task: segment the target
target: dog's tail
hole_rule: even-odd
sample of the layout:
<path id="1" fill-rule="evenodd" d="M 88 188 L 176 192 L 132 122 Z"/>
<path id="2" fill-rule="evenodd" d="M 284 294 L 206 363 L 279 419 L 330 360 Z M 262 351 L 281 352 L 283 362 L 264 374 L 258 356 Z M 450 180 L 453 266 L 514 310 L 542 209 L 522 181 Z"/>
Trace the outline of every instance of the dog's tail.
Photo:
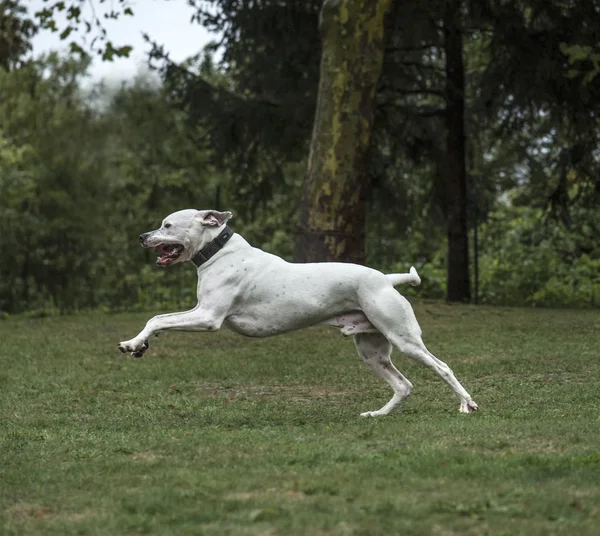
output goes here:
<path id="1" fill-rule="evenodd" d="M 409 284 L 413 286 L 420 286 L 421 280 L 416 270 L 413 265 L 410 269 L 408 274 L 405 273 L 401 274 L 386 274 L 386 276 L 393 286 L 404 284 Z"/>

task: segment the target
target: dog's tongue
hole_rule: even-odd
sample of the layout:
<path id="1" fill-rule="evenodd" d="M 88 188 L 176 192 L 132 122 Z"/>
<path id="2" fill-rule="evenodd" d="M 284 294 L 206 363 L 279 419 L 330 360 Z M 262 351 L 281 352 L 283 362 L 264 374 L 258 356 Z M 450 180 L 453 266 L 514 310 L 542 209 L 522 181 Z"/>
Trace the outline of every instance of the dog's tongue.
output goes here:
<path id="1" fill-rule="evenodd" d="M 172 246 L 161 246 L 155 250 L 159 253 L 159 255 L 156 261 L 158 265 L 164 265 L 169 263 L 173 257 L 177 255 L 179 248 L 176 245 Z"/>

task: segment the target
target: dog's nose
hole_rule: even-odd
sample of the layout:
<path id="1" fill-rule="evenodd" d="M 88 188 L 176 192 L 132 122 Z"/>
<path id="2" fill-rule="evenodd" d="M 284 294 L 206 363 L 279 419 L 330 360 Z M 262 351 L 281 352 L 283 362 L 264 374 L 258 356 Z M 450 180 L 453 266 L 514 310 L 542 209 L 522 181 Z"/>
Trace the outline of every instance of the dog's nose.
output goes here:
<path id="1" fill-rule="evenodd" d="M 144 244 L 145 239 L 149 233 L 143 233 L 139 235 L 139 239 L 140 243 Z"/>

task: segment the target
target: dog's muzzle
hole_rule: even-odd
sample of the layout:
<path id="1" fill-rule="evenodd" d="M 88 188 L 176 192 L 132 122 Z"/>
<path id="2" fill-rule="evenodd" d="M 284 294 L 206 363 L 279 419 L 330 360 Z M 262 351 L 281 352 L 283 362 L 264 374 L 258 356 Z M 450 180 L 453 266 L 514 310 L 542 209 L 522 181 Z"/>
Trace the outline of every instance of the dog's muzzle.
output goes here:
<path id="1" fill-rule="evenodd" d="M 157 241 L 150 240 L 156 231 L 150 231 L 139 235 L 139 240 L 142 247 L 147 248 L 153 248 L 158 253 L 157 264 L 160 266 L 165 266 L 173 263 L 179 258 L 185 249 L 182 244 L 174 243 L 170 242 L 166 243 L 162 242 L 156 243 L 152 243 Z"/>
<path id="2" fill-rule="evenodd" d="M 146 247 L 146 246 L 145 242 L 147 238 L 151 233 L 149 232 L 145 233 L 143 233 L 139 235 L 139 240 L 142 246 Z"/>

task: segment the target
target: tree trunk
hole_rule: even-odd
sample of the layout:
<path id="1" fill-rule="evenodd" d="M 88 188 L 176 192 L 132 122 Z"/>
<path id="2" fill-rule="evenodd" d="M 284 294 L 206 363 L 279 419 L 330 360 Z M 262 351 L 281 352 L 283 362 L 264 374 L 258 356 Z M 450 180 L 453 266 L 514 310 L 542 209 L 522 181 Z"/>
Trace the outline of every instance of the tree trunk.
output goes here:
<path id="1" fill-rule="evenodd" d="M 374 117 L 374 97 L 383 62 L 384 48 L 384 19 L 394 0 L 325 0 L 322 7 L 320 25 L 322 44 L 319 91 L 300 218 L 300 225 L 296 240 L 295 259 L 303 262 L 326 261 L 365 262 L 365 201 L 367 185 L 366 159 Z"/>
<path id="2" fill-rule="evenodd" d="M 444 28 L 446 63 L 446 174 L 448 256 L 447 301 L 460 302 L 470 301 L 469 255 L 467 215 L 467 185 L 464 112 L 465 106 L 465 89 L 461 19 L 461 0 L 448 0 L 444 20 Z"/>

